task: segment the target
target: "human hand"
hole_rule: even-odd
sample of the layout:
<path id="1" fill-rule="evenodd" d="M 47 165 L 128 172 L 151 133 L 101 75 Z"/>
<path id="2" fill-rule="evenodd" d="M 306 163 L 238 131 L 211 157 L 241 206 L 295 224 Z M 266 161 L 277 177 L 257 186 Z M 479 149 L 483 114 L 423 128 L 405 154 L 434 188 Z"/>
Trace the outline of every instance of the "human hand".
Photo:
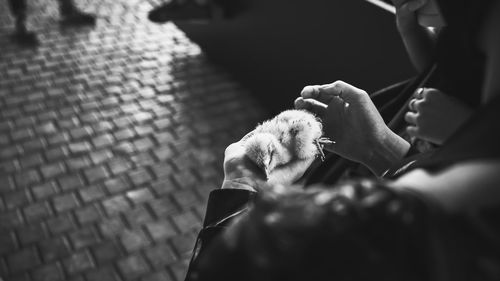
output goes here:
<path id="1" fill-rule="evenodd" d="M 418 21 L 416 11 L 420 9 L 427 4 L 428 0 L 391 0 L 395 7 L 396 11 L 396 21 L 398 28 L 401 32 L 405 32 L 405 30 L 418 26 Z"/>
<path id="2" fill-rule="evenodd" d="M 254 162 L 252 162 L 245 152 L 245 148 L 242 142 L 240 141 L 228 146 L 225 151 L 224 164 L 224 180 L 221 188 L 245 189 L 252 191 L 258 191 L 259 182 L 265 182 L 266 178 L 264 171 L 257 166 Z"/>
<path id="3" fill-rule="evenodd" d="M 263 188 L 270 188 L 276 185 L 291 185 L 301 177 L 314 160 L 314 157 L 303 159 L 294 159 L 283 165 L 277 166 L 267 175 L 263 168 L 258 166 L 247 154 L 247 149 L 245 139 L 253 133 L 251 132 L 237 142 L 232 144 L 227 147 L 225 151 L 224 168 L 224 180 L 222 188 L 230 188 L 245 189 L 253 191 L 262 191 Z"/>
<path id="4" fill-rule="evenodd" d="M 410 102 L 408 106 L 410 110 L 405 114 L 405 119 L 408 123 L 406 130 L 410 136 L 425 140 L 436 144 L 441 145 L 472 115 L 472 109 L 458 100 L 443 93 L 436 89 L 428 88 L 421 88 L 416 91 L 413 99 Z"/>
<path id="5" fill-rule="evenodd" d="M 325 149 L 336 153 L 348 159 L 362 163 L 372 170 L 376 174 L 380 174 L 401 158 L 409 148 L 409 144 L 387 127 L 375 106 L 366 92 L 342 81 L 338 81 L 331 84 L 308 86 L 303 89 L 299 98 L 295 102 L 295 108 L 311 111 L 322 119 L 325 135 L 336 143 L 329 145 L 325 145 Z"/>

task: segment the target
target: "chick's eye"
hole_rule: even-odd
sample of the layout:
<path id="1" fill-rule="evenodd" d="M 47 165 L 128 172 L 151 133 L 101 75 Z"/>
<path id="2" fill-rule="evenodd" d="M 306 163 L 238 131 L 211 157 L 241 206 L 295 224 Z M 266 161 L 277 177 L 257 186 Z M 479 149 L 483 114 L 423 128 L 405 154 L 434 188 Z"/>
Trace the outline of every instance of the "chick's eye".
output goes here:
<path id="1" fill-rule="evenodd" d="M 272 150 L 270 151 L 269 152 L 269 162 L 268 164 L 269 166 L 272 161 L 274 155 L 274 151 Z"/>

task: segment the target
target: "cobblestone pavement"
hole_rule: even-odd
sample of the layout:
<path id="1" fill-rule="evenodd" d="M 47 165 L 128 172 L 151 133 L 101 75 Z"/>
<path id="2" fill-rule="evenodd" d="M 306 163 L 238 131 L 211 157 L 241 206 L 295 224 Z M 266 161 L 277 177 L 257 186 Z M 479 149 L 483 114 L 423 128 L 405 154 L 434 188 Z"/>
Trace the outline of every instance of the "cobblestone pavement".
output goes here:
<path id="1" fill-rule="evenodd" d="M 265 115 L 246 90 L 233 81 L 228 74 L 207 62 L 199 48 L 188 40 L 173 24 L 158 25 L 148 22 L 146 15 L 153 4 L 145 0 L 114 0 L 76 1 L 80 9 L 98 15 L 96 27 L 60 28 L 57 0 L 30 0 L 29 5 L 29 29 L 36 31 L 41 42 L 37 49 L 22 49 L 10 42 L 9 35 L 14 26 L 5 0 L 0 2 L 0 276 L 5 280 L 149 280 L 182 280 L 195 236 L 200 227 L 208 192 L 220 185 L 223 150 L 227 144 L 239 138 Z"/>

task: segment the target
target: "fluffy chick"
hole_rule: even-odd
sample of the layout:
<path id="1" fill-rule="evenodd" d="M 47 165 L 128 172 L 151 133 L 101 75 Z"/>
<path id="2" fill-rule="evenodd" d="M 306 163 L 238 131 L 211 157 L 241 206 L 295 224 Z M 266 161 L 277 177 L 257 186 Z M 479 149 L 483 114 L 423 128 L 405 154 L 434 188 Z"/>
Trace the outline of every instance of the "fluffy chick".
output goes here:
<path id="1" fill-rule="evenodd" d="M 308 160 L 319 155 L 323 156 L 321 144 L 331 142 L 326 139 L 322 138 L 322 126 L 320 121 L 312 114 L 306 111 L 300 110 L 288 110 L 281 113 L 272 119 L 264 122 L 256 127 L 256 129 L 242 139 L 246 150 L 246 155 L 264 171 L 268 177 L 276 168 L 284 166 L 295 160 Z"/>

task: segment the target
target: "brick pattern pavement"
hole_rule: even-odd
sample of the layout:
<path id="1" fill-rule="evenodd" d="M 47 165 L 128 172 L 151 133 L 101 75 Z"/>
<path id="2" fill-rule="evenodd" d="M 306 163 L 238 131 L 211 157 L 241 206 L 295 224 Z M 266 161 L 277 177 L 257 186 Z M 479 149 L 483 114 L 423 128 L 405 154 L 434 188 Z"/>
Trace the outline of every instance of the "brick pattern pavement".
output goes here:
<path id="1" fill-rule="evenodd" d="M 97 27 L 59 28 L 57 0 L 30 0 L 29 28 L 38 34 L 41 44 L 37 49 L 22 49 L 10 42 L 9 35 L 13 28 L 13 23 L 5 2 L 0 0 L 0 276 L 5 280 L 91 280 L 182 280 L 195 236 L 200 226 L 208 193 L 220 185 L 223 150 L 227 144 L 239 138 L 263 118 L 264 113 L 246 90 L 233 81 L 227 73 L 211 65 L 197 46 L 192 43 L 172 24 L 156 25 L 147 21 L 146 16 L 153 3 L 143 0 L 114 0 L 76 1 L 79 7 L 98 16 Z"/>

